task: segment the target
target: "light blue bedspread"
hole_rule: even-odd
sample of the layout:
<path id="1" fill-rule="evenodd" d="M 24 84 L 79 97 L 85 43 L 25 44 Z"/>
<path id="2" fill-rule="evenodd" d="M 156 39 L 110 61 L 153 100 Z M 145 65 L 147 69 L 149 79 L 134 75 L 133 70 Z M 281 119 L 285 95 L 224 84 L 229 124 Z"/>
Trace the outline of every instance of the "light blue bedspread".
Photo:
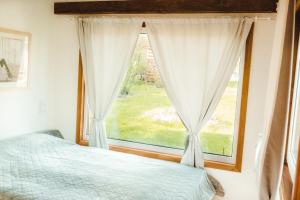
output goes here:
<path id="1" fill-rule="evenodd" d="M 82 147 L 73 143 L 60 138 L 44 134 L 30 134 L 8 140 L 0 141 L 0 200 L 14 199 L 21 200 L 31 200 L 35 199 L 46 200 L 114 200 L 211 200 L 214 195 L 214 190 L 209 182 L 205 171 L 201 169 L 197 169 L 174 163 L 147 158 L 88 147 Z"/>

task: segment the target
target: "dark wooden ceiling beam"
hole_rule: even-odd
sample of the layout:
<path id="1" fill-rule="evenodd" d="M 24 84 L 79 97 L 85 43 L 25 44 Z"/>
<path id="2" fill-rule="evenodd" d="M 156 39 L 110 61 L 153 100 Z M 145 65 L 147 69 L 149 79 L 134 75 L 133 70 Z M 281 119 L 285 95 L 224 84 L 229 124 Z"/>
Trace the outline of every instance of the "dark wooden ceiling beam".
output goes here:
<path id="1" fill-rule="evenodd" d="M 57 14 L 149 14 L 194 13 L 272 13 L 276 12 L 277 4 L 277 0 L 118 0 L 114 1 L 106 0 L 101 1 L 96 1 L 74 2 L 58 2 L 54 3 L 54 13 Z"/>

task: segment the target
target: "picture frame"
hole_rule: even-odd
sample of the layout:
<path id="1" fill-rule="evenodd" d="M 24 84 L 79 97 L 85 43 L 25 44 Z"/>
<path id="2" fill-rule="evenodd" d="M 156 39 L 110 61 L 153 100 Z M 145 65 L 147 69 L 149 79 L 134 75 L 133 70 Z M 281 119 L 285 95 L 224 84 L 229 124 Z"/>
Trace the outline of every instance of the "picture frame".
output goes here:
<path id="1" fill-rule="evenodd" d="M 30 33 L 13 30 L 2 28 L 0 28 L 0 88 L 24 88 L 28 87 L 29 62 L 31 35 Z"/>

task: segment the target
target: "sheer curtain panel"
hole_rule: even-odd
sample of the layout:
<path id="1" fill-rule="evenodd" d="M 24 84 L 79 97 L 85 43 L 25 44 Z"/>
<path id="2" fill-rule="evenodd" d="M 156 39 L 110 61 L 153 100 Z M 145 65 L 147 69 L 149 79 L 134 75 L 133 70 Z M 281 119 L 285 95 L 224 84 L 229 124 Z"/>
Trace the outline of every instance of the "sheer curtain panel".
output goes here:
<path id="1" fill-rule="evenodd" d="M 161 77 L 168 95 L 177 111 L 188 132 L 185 151 L 181 163 L 192 166 L 199 167 L 204 167 L 204 162 L 199 137 L 199 133 L 201 129 L 209 119 L 214 111 L 220 99 L 235 68 L 240 55 L 244 46 L 253 21 L 251 18 L 182 18 L 178 19 L 168 18 L 155 18 L 146 20 L 150 42 L 157 62 Z"/>
<path id="2" fill-rule="evenodd" d="M 82 58 L 83 68 L 83 72 L 88 99 L 89 111 L 92 112 L 93 118 L 91 122 L 91 129 L 89 132 L 89 145 L 91 146 L 103 148 L 108 148 L 106 136 L 105 119 L 112 103 L 116 97 L 123 78 L 127 71 L 130 61 L 142 24 L 140 20 L 129 18 L 122 18 L 105 17 L 101 18 L 78 18 L 78 30 L 79 44 Z"/>
<path id="3" fill-rule="evenodd" d="M 262 142 L 262 146 L 259 158 L 258 176 L 259 200 L 274 200 L 278 199 L 281 180 L 284 166 L 288 126 L 290 106 L 290 101 L 292 89 L 292 78 L 291 74 L 294 73 L 293 68 L 293 45 L 295 20 L 294 16 L 295 6 L 295 1 L 291 0 L 279 1 L 278 12 L 274 37 L 273 48 L 268 80 L 268 91 L 265 102 L 267 103 L 264 119 L 265 119 L 265 133 Z"/>

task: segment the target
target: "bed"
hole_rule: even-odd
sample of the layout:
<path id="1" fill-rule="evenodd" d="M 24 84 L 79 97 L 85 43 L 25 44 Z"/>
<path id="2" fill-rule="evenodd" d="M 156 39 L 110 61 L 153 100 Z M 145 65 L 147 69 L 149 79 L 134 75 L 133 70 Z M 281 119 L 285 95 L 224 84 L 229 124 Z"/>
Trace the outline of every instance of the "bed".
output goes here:
<path id="1" fill-rule="evenodd" d="M 44 132 L 28 134 L 14 138 L 0 141 L 0 200 L 14 199 L 19 200 L 54 200 L 58 199 L 67 200 L 94 200 L 202 200 L 212 200 L 215 194 L 213 187 L 207 177 L 205 170 L 190 167 L 170 162 L 153 159 L 89 147 L 83 147 L 63 139 L 58 131 L 48 131 Z"/>

